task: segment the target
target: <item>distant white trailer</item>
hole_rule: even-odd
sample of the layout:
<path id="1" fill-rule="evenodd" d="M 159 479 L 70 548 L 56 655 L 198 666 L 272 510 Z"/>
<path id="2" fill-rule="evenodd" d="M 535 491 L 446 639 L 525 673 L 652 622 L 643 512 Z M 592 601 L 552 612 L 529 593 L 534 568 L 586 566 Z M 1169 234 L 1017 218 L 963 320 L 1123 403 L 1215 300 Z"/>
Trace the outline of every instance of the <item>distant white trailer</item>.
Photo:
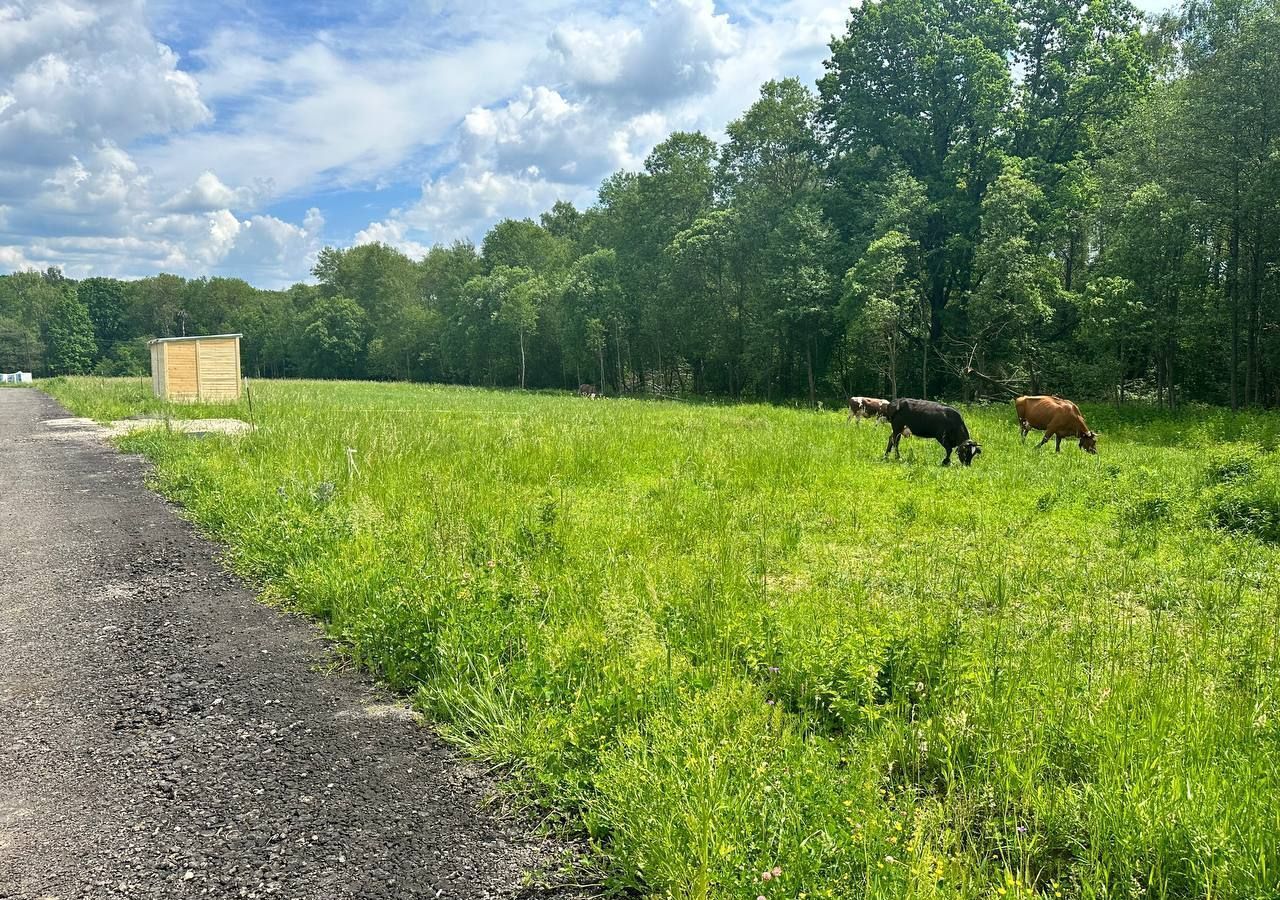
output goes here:
<path id="1" fill-rule="evenodd" d="M 25 372 L 19 371 L 12 373 L 0 373 L 0 383 L 18 384 L 23 383 L 31 383 L 33 379 L 31 372 Z"/>

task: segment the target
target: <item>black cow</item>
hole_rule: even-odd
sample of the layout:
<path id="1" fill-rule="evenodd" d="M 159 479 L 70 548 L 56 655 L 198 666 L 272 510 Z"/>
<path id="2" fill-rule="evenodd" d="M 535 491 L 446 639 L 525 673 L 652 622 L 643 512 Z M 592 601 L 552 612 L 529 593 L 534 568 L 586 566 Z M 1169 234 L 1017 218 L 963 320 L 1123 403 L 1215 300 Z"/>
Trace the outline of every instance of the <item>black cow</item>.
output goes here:
<path id="1" fill-rule="evenodd" d="M 885 414 L 892 427 L 892 431 L 884 456 L 886 460 L 891 449 L 899 459 L 898 444 L 905 429 L 916 437 L 937 439 L 947 453 L 941 465 L 949 465 L 952 451 L 956 450 L 963 465 L 968 466 L 981 451 L 980 446 L 972 440 L 961 414 L 956 409 L 932 401 L 903 398 L 892 402 Z"/>

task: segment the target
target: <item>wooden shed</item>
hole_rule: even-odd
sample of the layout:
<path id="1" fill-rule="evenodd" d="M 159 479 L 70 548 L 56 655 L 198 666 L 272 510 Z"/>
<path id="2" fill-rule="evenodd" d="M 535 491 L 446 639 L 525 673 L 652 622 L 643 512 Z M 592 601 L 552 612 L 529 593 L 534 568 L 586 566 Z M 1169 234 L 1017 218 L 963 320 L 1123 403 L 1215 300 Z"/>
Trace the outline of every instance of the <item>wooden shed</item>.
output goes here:
<path id="1" fill-rule="evenodd" d="M 178 401 L 230 402 L 239 400 L 241 389 L 240 334 L 163 338 L 149 341 L 154 394 L 158 397 Z"/>

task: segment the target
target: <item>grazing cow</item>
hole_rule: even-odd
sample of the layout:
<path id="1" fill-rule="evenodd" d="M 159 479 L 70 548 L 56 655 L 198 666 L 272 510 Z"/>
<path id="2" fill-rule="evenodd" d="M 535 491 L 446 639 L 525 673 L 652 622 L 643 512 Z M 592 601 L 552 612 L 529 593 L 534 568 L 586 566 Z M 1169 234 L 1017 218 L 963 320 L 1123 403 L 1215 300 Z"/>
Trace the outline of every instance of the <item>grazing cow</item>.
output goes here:
<path id="1" fill-rule="evenodd" d="M 849 411 L 846 422 L 853 420 L 860 420 L 864 418 L 885 418 L 890 402 L 886 400 L 874 398 L 854 396 L 848 399 Z"/>
<path id="2" fill-rule="evenodd" d="M 916 437 L 936 439 L 947 452 L 941 465 L 950 465 L 951 453 L 955 450 L 962 464 L 968 467 L 981 450 L 980 446 L 971 439 L 966 425 L 959 411 L 951 407 L 931 401 L 917 399 L 899 399 L 890 404 L 886 416 L 893 428 L 884 456 L 886 460 L 891 449 L 899 459 L 898 444 L 905 431 Z"/>
<path id="3" fill-rule="evenodd" d="M 1056 438 L 1056 452 L 1060 452 L 1061 442 L 1064 438 L 1077 438 L 1081 449 L 1092 454 L 1097 454 L 1097 437 L 1099 433 L 1089 430 L 1078 407 L 1071 401 L 1052 396 L 1021 396 L 1014 400 L 1023 442 L 1031 429 L 1042 430 L 1046 433 L 1037 448 L 1044 446 L 1051 437 Z"/>
<path id="4" fill-rule="evenodd" d="M 580 384 L 577 394 L 581 397 L 587 397 L 591 399 L 595 399 L 601 395 L 597 388 L 591 384 Z"/>

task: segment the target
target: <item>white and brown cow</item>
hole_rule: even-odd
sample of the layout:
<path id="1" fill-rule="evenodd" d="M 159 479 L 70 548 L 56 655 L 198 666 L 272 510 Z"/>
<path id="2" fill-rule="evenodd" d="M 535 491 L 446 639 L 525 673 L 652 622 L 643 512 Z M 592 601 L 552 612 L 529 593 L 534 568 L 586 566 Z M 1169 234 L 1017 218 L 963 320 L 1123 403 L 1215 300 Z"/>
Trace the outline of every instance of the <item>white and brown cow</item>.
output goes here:
<path id="1" fill-rule="evenodd" d="M 848 399 L 849 411 L 846 422 L 853 420 L 860 420 L 864 418 L 879 419 L 886 419 L 890 401 L 875 398 L 855 396 Z"/>

